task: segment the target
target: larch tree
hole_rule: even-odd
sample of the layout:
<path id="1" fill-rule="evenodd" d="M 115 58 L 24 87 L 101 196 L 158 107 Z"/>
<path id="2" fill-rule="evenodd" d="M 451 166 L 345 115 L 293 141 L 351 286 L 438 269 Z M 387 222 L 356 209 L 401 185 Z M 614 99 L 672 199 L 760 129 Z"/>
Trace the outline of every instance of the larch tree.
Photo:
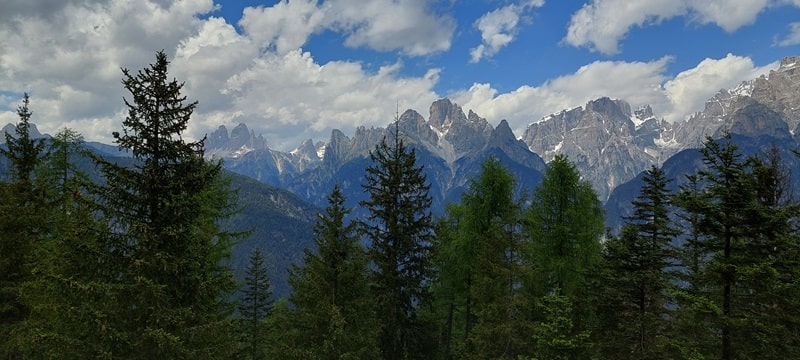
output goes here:
<path id="1" fill-rule="evenodd" d="M 440 267 L 440 284 L 451 284 L 447 288 L 453 292 L 445 304 L 449 327 L 447 331 L 450 351 L 449 356 L 464 358 L 515 358 L 522 353 L 528 341 L 527 335 L 524 298 L 518 289 L 522 276 L 522 252 L 519 228 L 520 205 L 513 199 L 516 182 L 512 174 L 494 157 L 483 162 L 481 173 L 472 180 L 459 205 L 451 207 L 448 216 L 454 220 L 455 227 L 452 239 L 440 238 L 438 253 L 447 257 Z"/>
<path id="2" fill-rule="evenodd" d="M 391 141 L 385 137 L 370 154 L 372 164 L 367 167 L 363 187 L 369 198 L 359 203 L 368 211 L 367 219 L 360 223 L 369 245 L 368 254 L 371 261 L 373 294 L 377 303 L 376 310 L 381 326 L 379 341 L 382 355 L 385 359 L 403 359 L 426 356 L 422 349 L 429 340 L 428 327 L 420 321 L 417 311 L 419 306 L 429 300 L 429 283 L 431 276 L 430 252 L 432 244 L 434 227 L 430 210 L 432 200 L 429 194 L 430 187 L 422 168 L 416 164 L 416 151 L 406 147 L 396 124 Z"/>
<path id="3" fill-rule="evenodd" d="M 124 355 L 145 358 L 212 358 L 232 353 L 236 342 L 230 316 L 234 307 L 228 299 L 236 284 L 224 260 L 229 254 L 233 233 L 220 227 L 220 221 L 231 214 L 233 193 L 227 189 L 228 180 L 223 177 L 221 163 L 204 159 L 203 141 L 189 142 L 182 137 L 197 103 L 187 103 L 181 92 L 183 84 L 168 78 L 168 60 L 163 51 L 156 53 L 156 62 L 135 74 L 123 68 L 123 86 L 131 93 L 131 101 L 124 99 L 129 112 L 122 125 L 122 132 L 114 132 L 113 137 L 121 149 L 129 150 L 133 154 L 134 166 L 128 167 L 97 158 L 97 162 L 107 183 L 96 190 L 100 205 L 111 226 L 107 244 L 111 259 L 109 266 L 121 285 L 114 297 L 119 307 L 114 319 L 118 339 L 111 350 L 114 356 Z"/>
<path id="4" fill-rule="evenodd" d="M 558 155 L 548 165 L 541 183 L 534 191 L 531 204 L 522 223 L 529 238 L 527 253 L 531 255 L 527 260 L 531 275 L 524 285 L 529 295 L 537 299 L 538 326 L 569 332 L 557 336 L 574 341 L 562 355 L 574 358 L 589 357 L 591 344 L 586 339 L 595 321 L 595 302 L 591 284 L 601 259 L 601 238 L 604 232 L 604 212 L 596 193 L 589 182 L 581 179 L 576 167 L 564 155 Z M 541 356 L 556 356 L 550 346 L 534 351 Z M 564 323 L 563 316 L 571 316 L 570 329 L 563 326 L 556 326 L 552 322 Z M 549 343 L 536 341 L 543 346 Z"/>

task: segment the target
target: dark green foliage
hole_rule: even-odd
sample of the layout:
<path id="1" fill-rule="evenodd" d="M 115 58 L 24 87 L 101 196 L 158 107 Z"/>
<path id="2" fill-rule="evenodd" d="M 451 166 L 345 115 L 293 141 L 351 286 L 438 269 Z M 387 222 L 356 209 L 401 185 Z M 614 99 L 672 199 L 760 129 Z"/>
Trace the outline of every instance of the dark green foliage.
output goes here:
<path id="1" fill-rule="evenodd" d="M 789 315 L 796 313 L 797 236 L 794 225 L 798 214 L 796 206 L 785 203 L 781 195 L 786 189 L 777 160 L 765 161 L 754 157 L 746 158 L 729 137 L 720 141 L 708 140 L 702 150 L 706 169 L 699 172 L 693 182 L 700 186 L 683 189 L 677 200 L 691 221 L 694 235 L 687 249 L 692 252 L 684 265 L 688 270 L 690 283 L 677 291 L 679 304 L 683 308 L 677 321 L 679 325 L 687 327 L 683 332 L 702 334 L 693 340 L 702 342 L 688 345 L 707 356 L 729 359 L 740 358 L 792 358 L 797 356 L 796 332 L 798 322 L 795 316 Z M 714 336 L 702 336 L 703 332 Z"/>
<path id="2" fill-rule="evenodd" d="M 662 170 L 654 166 L 644 174 L 644 185 L 638 198 L 633 202 L 634 214 L 628 218 L 619 237 L 609 237 L 605 243 L 600 301 L 598 312 L 602 322 L 598 337 L 604 358 L 642 358 L 655 359 L 668 357 L 665 348 L 670 315 L 667 306 L 670 300 L 666 292 L 673 282 L 669 267 L 674 258 L 671 249 L 671 242 L 679 233 L 669 217 L 670 211 L 669 207 L 671 195 L 667 189 L 667 181 Z"/>
<path id="3" fill-rule="evenodd" d="M 391 146 L 385 137 L 371 154 L 373 164 L 367 167 L 363 187 L 370 198 L 359 203 L 369 212 L 368 218 L 361 224 L 369 244 L 369 258 L 373 264 L 372 281 L 377 315 L 381 325 L 380 344 L 383 357 L 389 359 L 401 359 L 426 356 L 420 350 L 430 338 L 425 325 L 419 321 L 417 309 L 429 300 L 428 285 L 431 276 L 430 253 L 433 236 L 433 224 L 430 212 L 431 200 L 428 184 L 422 170 L 416 163 L 415 151 L 406 148 L 396 127 Z"/>
<path id="4" fill-rule="evenodd" d="M 291 313 L 290 326 L 295 328 L 288 333 L 295 338 L 283 340 L 305 349 L 309 358 L 324 359 L 378 358 L 380 353 L 377 340 L 379 325 L 373 312 L 374 304 L 368 283 L 367 260 L 365 251 L 360 243 L 356 224 L 345 220 L 349 212 L 345 207 L 345 199 L 337 184 L 328 198 L 328 206 L 314 227 L 316 253 L 306 248 L 302 266 L 293 266 L 290 271 L 290 283 L 294 291 L 289 300 L 296 306 Z"/>
<path id="5" fill-rule="evenodd" d="M 119 147 L 132 151 L 136 165 L 131 168 L 96 159 L 108 183 L 97 191 L 103 213 L 109 220 L 113 231 L 106 237 L 110 270 L 121 287 L 111 296 L 120 309 L 112 316 L 118 340 L 110 351 L 114 354 L 131 354 L 143 358 L 213 357 L 231 353 L 233 343 L 230 315 L 232 307 L 226 299 L 236 284 L 222 260 L 228 256 L 233 234 L 220 228 L 219 220 L 228 216 L 232 207 L 232 193 L 227 190 L 227 181 L 221 177 L 221 164 L 204 160 L 202 142 L 187 142 L 180 138 L 197 103 L 185 104 L 185 97 L 180 94 L 182 84 L 168 79 L 166 54 L 158 52 L 155 63 L 134 75 L 123 69 L 123 84 L 133 97 L 133 102 L 125 101 L 129 111 L 123 123 L 123 133 L 113 133 Z"/>
<path id="6" fill-rule="evenodd" d="M 43 140 L 31 138 L 29 133 L 31 113 L 29 109 L 29 97 L 25 93 L 22 105 L 16 110 L 20 120 L 16 125 L 15 136 L 5 133 L 7 149 L 0 148 L 0 154 L 10 162 L 10 182 L 0 184 L 0 194 L 3 200 L 0 206 L 0 351 L 13 357 L 17 354 L 23 340 L 16 333 L 18 327 L 29 315 L 29 306 L 21 299 L 23 283 L 32 280 L 32 273 L 37 266 L 36 250 L 48 230 L 44 189 L 45 183 L 40 179 L 36 179 L 34 172 L 41 165 L 45 156 Z"/>
<path id="7" fill-rule="evenodd" d="M 255 248 L 249 258 L 249 264 L 245 271 L 244 286 L 240 301 L 239 310 L 241 318 L 243 352 L 246 359 L 264 359 L 265 339 L 265 321 L 272 307 L 270 284 L 263 256 L 260 248 Z"/>

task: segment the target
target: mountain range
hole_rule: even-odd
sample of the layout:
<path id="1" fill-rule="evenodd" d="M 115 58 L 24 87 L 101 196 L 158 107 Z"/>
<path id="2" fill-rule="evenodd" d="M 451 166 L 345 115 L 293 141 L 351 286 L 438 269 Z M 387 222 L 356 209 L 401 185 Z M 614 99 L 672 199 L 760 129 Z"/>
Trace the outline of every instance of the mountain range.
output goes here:
<path id="1" fill-rule="evenodd" d="M 670 123 L 658 117 L 649 105 L 632 106 L 622 99 L 601 98 L 589 101 L 583 106 L 559 111 L 530 123 L 520 138 L 515 136 L 504 119 L 495 127 L 471 110 L 465 113 L 460 106 L 447 99 L 436 100 L 430 107 L 427 119 L 414 110 L 406 111 L 396 119 L 404 140 L 415 148 L 435 191 L 433 195 L 436 205 L 455 200 L 479 167 L 476 163 L 490 156 L 498 156 L 518 177 L 520 185 L 529 191 L 537 184 L 546 163 L 557 154 L 566 155 L 577 167 L 584 178 L 592 183 L 601 200 L 607 201 L 614 190 L 654 164 L 658 166 L 683 150 L 700 148 L 707 136 L 718 137 L 727 132 L 754 137 L 765 136 L 797 142 L 800 137 L 800 56 L 781 59 L 779 68 L 764 76 L 744 82 L 733 89 L 722 89 L 705 103 L 705 107 L 682 122 Z M 339 181 L 355 197 L 359 197 L 358 178 L 367 164 L 369 152 L 383 138 L 392 134 L 385 128 L 358 128 L 351 138 L 335 129 L 327 142 L 305 141 L 293 151 L 283 152 L 271 149 L 244 124 L 240 124 L 229 135 L 224 125 L 209 135 L 211 153 L 224 157 L 229 169 L 274 186 L 284 188 L 319 206 L 334 183 Z M 230 138 L 228 142 L 216 140 Z"/>
<path id="2" fill-rule="evenodd" d="M 382 139 L 393 141 L 395 126 L 403 141 L 414 149 L 430 183 L 435 213 L 441 213 L 448 201 L 458 201 L 472 178 L 479 173 L 483 161 L 492 156 L 498 158 L 516 176 L 518 195 L 529 193 L 539 184 L 547 163 L 558 154 L 566 155 L 576 166 L 583 178 L 591 182 L 606 207 L 609 227 L 617 228 L 641 186 L 641 172 L 654 165 L 664 168 L 674 189 L 702 165 L 699 150 L 708 135 L 716 139 L 727 132 L 746 154 L 756 154 L 770 147 L 777 148 L 793 174 L 795 186 L 800 186 L 800 162 L 791 152 L 800 145 L 800 56 L 781 59 L 780 67 L 766 75 L 744 82 L 732 89 L 722 89 L 705 103 L 704 107 L 682 122 L 671 123 L 662 119 L 646 104 L 633 107 L 623 99 L 600 98 L 589 101 L 583 106 L 561 110 L 530 123 L 520 137 L 516 136 L 504 119 L 494 126 L 471 110 L 467 112 L 447 98 L 432 102 L 426 117 L 415 110 L 406 110 L 384 128 L 359 127 L 349 136 L 335 129 L 327 141 L 306 140 L 291 152 L 272 150 L 265 139 L 241 123 L 230 131 L 223 125 L 209 133 L 205 145 L 208 156 L 224 159 L 224 166 L 233 173 L 240 192 L 241 217 L 232 221 L 256 231 L 234 249 L 234 265 L 240 272 L 249 250 L 258 245 L 269 252 L 275 267 L 271 273 L 278 295 L 285 295 L 285 268 L 302 257 L 302 248 L 311 244 L 311 225 L 334 184 L 340 184 L 357 217 L 359 209 L 356 204 L 366 196 L 361 187 L 365 168 L 371 164 L 369 154 Z M 108 156 L 126 156 L 114 146 L 96 143 L 87 143 L 95 151 Z"/>

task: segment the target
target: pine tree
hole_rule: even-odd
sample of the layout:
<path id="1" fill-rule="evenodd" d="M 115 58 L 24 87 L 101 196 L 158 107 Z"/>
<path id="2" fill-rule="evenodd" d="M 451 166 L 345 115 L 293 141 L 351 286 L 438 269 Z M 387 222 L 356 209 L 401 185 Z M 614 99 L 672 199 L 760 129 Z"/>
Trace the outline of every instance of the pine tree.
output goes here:
<path id="1" fill-rule="evenodd" d="M 369 211 L 368 219 L 362 222 L 362 228 L 370 244 L 369 257 L 373 265 L 372 279 L 373 291 L 377 305 L 376 309 L 381 326 L 380 343 L 382 355 L 385 359 L 401 359 L 427 356 L 421 348 L 428 339 L 427 328 L 418 318 L 417 308 L 429 300 L 428 283 L 431 277 L 430 253 L 433 235 L 433 225 L 430 208 L 432 200 L 429 194 L 430 187 L 422 170 L 416 163 L 416 153 L 414 149 L 408 150 L 400 136 L 398 125 L 395 125 L 394 135 L 390 144 L 385 137 L 370 154 L 373 164 L 367 167 L 363 188 L 370 198 L 359 203 Z"/>
<path id="2" fill-rule="evenodd" d="M 243 295 L 238 309 L 242 318 L 242 329 L 244 353 L 247 359 L 264 359 L 265 339 L 266 332 L 264 328 L 265 321 L 271 310 L 272 306 L 270 284 L 263 256 L 260 248 L 255 248 L 251 253 L 248 266 L 245 273 Z"/>
<path id="3" fill-rule="evenodd" d="M 373 309 L 373 303 L 367 276 L 367 257 L 359 239 L 356 222 L 345 222 L 350 210 L 345 207 L 345 199 L 340 187 L 336 185 L 328 198 L 329 205 L 314 226 L 316 253 L 306 248 L 302 267 L 294 265 L 290 270 L 289 282 L 293 289 L 290 300 L 295 306 L 293 323 L 303 325 L 291 333 L 298 337 L 291 341 L 298 347 L 305 348 L 309 357 L 321 359 L 377 358 L 380 354 L 377 342 L 378 326 Z"/>
<path id="4" fill-rule="evenodd" d="M 214 357 L 231 353 L 235 340 L 232 336 L 230 315 L 233 308 L 227 299 L 235 287 L 230 271 L 221 261 L 229 255 L 232 233 L 221 228 L 220 220 L 230 215 L 233 194 L 227 188 L 220 163 L 206 161 L 203 156 L 203 141 L 187 142 L 181 136 L 197 103 L 185 103 L 186 98 L 180 94 L 183 84 L 168 78 L 168 61 L 164 52 L 157 52 L 155 63 L 133 75 L 123 68 L 123 85 L 131 93 L 132 101 L 125 100 L 128 110 L 122 133 L 114 132 L 113 136 L 120 148 L 131 150 L 135 163 L 134 167 L 126 167 L 101 159 L 96 159 L 107 183 L 96 192 L 105 216 L 109 219 L 113 232 L 109 234 L 107 248 L 111 251 L 110 272 L 115 273 L 122 289 L 113 296 L 120 309 L 113 318 L 119 338 L 111 352 L 117 356 L 122 354 L 144 358 Z"/>
<path id="5" fill-rule="evenodd" d="M 661 169 L 654 166 L 644 173 L 642 192 L 632 204 L 634 208 L 633 216 L 627 218 L 620 236 L 608 238 L 605 243 L 603 267 L 603 283 L 600 314 L 602 320 L 600 343 L 605 358 L 645 358 L 654 359 L 667 357 L 665 346 L 670 316 L 667 306 L 670 301 L 666 292 L 674 282 L 668 269 L 674 258 L 671 249 L 671 243 L 680 233 L 672 223 L 669 206 L 671 195 L 667 188 L 668 181 Z"/>

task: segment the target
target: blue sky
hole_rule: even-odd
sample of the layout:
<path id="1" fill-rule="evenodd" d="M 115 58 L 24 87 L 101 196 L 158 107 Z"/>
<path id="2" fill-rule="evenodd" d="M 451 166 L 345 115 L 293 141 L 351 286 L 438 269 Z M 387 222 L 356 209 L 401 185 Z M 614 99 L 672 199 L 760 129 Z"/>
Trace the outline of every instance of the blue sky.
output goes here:
<path id="1" fill-rule="evenodd" d="M 417 110 L 426 118 L 431 101 L 447 96 L 467 110 L 471 109 L 495 125 L 506 118 L 519 137 L 527 125 L 551 113 L 581 105 L 600 96 L 620 97 L 635 106 L 650 104 L 658 116 L 671 121 L 684 121 L 719 89 L 731 87 L 773 70 L 782 57 L 800 55 L 800 0 L 600 0 L 578 1 L 532 0 L 307 0 L 277 1 L 183 0 L 7 0 L 0 4 L 0 123 L 17 121 L 14 112 L 23 91 L 32 93 L 33 120 L 43 132 L 54 133 L 65 126 L 81 131 L 88 140 L 110 141 L 110 132 L 118 130 L 124 115 L 120 67 L 137 70 L 152 62 L 155 51 L 164 49 L 172 60 L 172 75 L 186 82 L 185 93 L 200 102 L 187 135 L 197 138 L 223 124 L 230 128 L 242 121 L 266 138 L 274 149 L 290 150 L 306 138 L 326 141 L 335 127 L 352 136 L 356 126 L 386 126 L 394 116 L 396 105 Z"/>

